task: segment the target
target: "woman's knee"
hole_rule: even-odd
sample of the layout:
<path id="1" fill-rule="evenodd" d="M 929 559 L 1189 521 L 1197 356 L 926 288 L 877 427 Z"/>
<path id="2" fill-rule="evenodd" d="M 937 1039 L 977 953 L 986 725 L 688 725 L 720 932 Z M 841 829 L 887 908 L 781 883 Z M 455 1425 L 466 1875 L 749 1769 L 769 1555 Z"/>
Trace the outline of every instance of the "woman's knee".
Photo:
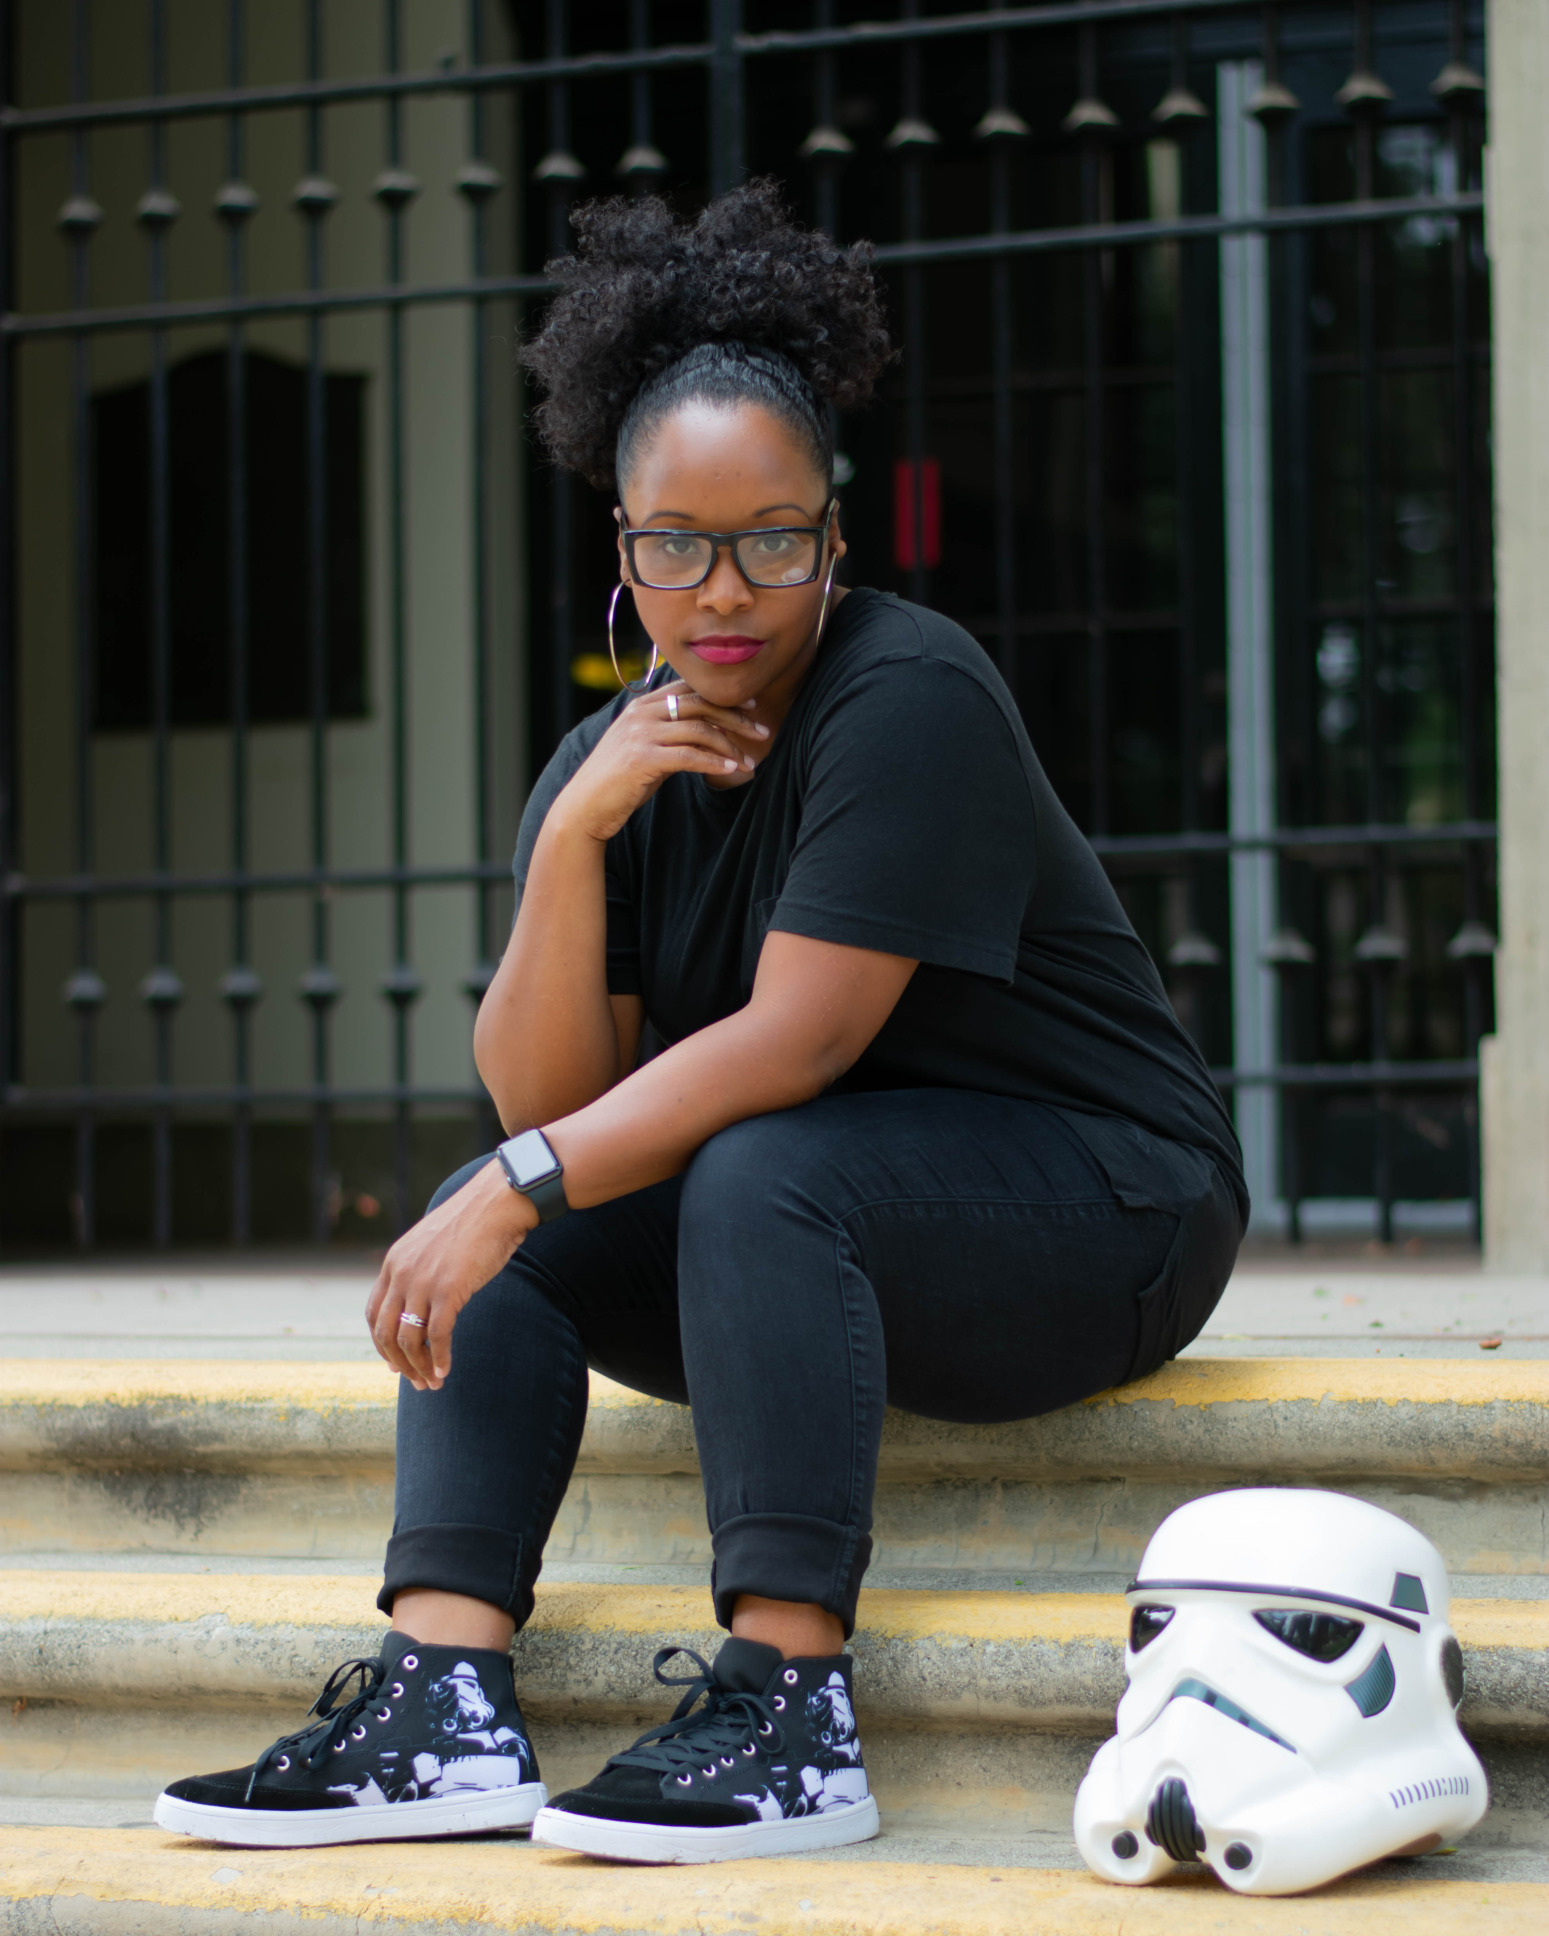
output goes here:
<path id="1" fill-rule="evenodd" d="M 452 1173 L 436 1190 L 427 1204 L 426 1215 L 437 1208 L 454 1195 L 493 1159 L 488 1155 L 482 1155 Z"/>
<path id="2" fill-rule="evenodd" d="M 799 1192 L 831 1168 L 824 1147 L 825 1140 L 809 1106 L 743 1119 L 712 1136 L 696 1153 L 685 1176 L 682 1210 L 685 1216 L 774 1203 L 785 1191 Z"/>

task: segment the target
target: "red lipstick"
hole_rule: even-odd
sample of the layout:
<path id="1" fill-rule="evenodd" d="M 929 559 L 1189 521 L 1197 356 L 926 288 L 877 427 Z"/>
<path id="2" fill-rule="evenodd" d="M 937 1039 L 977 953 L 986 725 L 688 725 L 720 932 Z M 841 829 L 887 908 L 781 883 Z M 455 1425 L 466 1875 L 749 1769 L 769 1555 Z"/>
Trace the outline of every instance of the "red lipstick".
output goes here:
<path id="1" fill-rule="evenodd" d="M 765 641 L 743 635 L 708 635 L 688 642 L 690 651 L 709 664 L 728 665 L 742 663 L 754 657 L 762 648 Z"/>

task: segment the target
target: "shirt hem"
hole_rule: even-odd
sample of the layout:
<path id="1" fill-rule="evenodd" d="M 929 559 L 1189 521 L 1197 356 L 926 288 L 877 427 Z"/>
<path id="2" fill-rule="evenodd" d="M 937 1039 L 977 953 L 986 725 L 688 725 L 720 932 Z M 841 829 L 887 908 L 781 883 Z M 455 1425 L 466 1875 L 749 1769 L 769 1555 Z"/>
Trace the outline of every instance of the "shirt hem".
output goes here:
<path id="1" fill-rule="evenodd" d="M 1013 983 L 1016 964 L 1016 952 L 967 948 L 957 939 L 849 914 L 836 916 L 825 911 L 782 902 L 767 931 L 792 933 L 811 939 L 861 947 L 902 956 L 933 966 L 978 974 L 1007 986 Z"/>

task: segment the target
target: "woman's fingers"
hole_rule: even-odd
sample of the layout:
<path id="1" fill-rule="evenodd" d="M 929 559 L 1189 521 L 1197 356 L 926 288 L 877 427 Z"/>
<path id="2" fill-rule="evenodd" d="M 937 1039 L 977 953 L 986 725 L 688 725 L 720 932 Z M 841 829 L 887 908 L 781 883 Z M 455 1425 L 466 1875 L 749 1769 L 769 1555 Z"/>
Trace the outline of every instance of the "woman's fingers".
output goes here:
<path id="1" fill-rule="evenodd" d="M 391 1261 L 385 1264 L 368 1309 L 368 1319 L 375 1348 L 391 1369 L 422 1387 L 426 1374 L 406 1347 L 416 1334 L 415 1327 L 402 1325 L 406 1302 L 404 1287 L 393 1281 Z"/>
<path id="2" fill-rule="evenodd" d="M 451 1363 L 451 1342 L 457 1311 L 450 1299 L 439 1299 L 432 1304 L 425 1332 L 421 1334 L 424 1340 L 426 1357 L 429 1367 L 428 1376 L 432 1389 L 439 1389 L 449 1372 Z"/>
<path id="3" fill-rule="evenodd" d="M 659 708 L 659 716 L 672 721 L 675 715 L 669 701 L 677 700 L 676 719 L 682 721 L 692 718 L 703 719 L 756 744 L 769 739 L 769 727 L 750 717 L 747 711 L 715 705 L 698 694 L 684 682 L 677 682 L 652 692 L 648 699 Z"/>
<path id="4" fill-rule="evenodd" d="M 431 1353 L 426 1341 L 431 1318 L 423 1311 L 404 1312 L 399 1322 L 397 1342 L 398 1350 L 410 1368 L 409 1374 L 422 1389 L 432 1383 Z"/>
<path id="5" fill-rule="evenodd" d="M 731 759 L 735 765 L 754 766 L 753 758 L 720 727 L 711 722 L 685 716 L 677 722 L 665 724 L 653 736 L 658 745 L 699 745 L 723 758 Z"/>

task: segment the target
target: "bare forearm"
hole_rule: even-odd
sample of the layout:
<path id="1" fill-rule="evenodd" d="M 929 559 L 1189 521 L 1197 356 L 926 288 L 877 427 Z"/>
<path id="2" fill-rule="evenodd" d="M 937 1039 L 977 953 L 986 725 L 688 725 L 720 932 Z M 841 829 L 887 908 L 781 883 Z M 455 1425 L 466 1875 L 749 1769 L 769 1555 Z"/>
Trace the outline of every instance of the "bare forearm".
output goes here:
<path id="1" fill-rule="evenodd" d="M 603 1093 L 619 1075 L 619 1044 L 606 983 L 606 911 L 603 845 L 570 823 L 556 802 L 536 842 L 517 921 L 499 970 L 481 1006 L 475 1030 L 475 1060 L 508 1132 L 573 1112 Z"/>
<path id="2" fill-rule="evenodd" d="M 665 1051 L 588 1106 L 548 1126 L 546 1132 L 565 1167 L 565 1194 L 574 1208 L 606 1201 L 679 1173 L 706 1140 L 732 1123 L 799 1104 L 817 1095 L 841 1070 L 793 1039 L 778 1015 L 762 1015 L 751 1005 Z"/>

